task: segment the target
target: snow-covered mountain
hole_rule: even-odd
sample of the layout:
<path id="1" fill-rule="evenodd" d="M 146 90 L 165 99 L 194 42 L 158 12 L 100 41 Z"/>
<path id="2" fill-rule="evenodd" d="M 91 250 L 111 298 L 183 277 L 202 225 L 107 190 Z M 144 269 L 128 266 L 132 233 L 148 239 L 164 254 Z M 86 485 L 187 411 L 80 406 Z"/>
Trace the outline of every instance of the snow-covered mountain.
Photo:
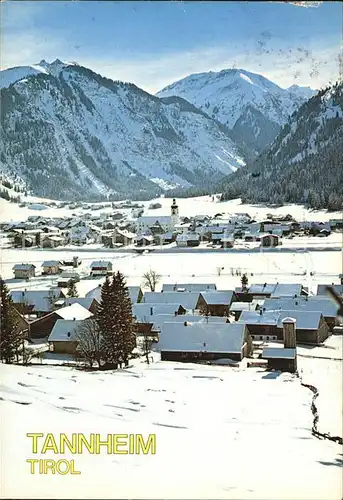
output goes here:
<path id="1" fill-rule="evenodd" d="M 149 94 L 132 84 L 112 81 L 74 63 L 65 63 L 57 60 L 50 64 L 45 61 L 33 66 L 14 68 L 1 72 L 1 100 L 0 169 L 10 174 L 17 175 L 26 181 L 29 189 L 36 195 L 53 198 L 88 198 L 111 193 L 119 197 L 126 196 L 144 197 L 156 195 L 165 189 L 176 187 L 203 186 L 234 171 L 244 163 L 226 128 L 190 103 L 180 98 L 159 98 Z"/>
<path id="2" fill-rule="evenodd" d="M 235 198 L 242 195 L 245 199 L 254 202 L 269 202 L 276 203 L 293 202 L 308 203 L 311 208 L 328 208 L 332 210 L 341 210 L 343 205 L 343 83 L 338 83 L 333 86 L 323 90 L 302 105 L 290 118 L 269 148 L 254 161 L 238 171 L 221 184 L 224 188 L 226 198 Z"/>
<path id="3" fill-rule="evenodd" d="M 309 88 L 304 88 L 294 85 L 288 89 L 283 89 L 263 76 L 240 69 L 226 69 L 219 72 L 212 72 L 193 74 L 168 86 L 156 94 L 159 97 L 176 95 L 185 99 L 204 111 L 232 130 L 232 137 L 243 145 L 247 154 L 253 156 L 260 152 L 273 140 L 290 115 L 306 100 L 317 92 Z"/>

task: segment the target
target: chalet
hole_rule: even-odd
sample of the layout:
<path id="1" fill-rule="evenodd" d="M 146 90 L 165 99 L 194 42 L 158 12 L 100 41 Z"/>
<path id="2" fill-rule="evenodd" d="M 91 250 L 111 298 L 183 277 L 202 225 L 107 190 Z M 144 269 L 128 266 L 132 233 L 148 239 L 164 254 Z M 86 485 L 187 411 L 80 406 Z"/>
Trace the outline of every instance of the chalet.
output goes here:
<path id="1" fill-rule="evenodd" d="M 267 360 L 267 368 L 270 369 L 278 370 L 278 371 L 294 373 L 295 370 L 294 367 L 296 359 L 296 348 L 272 347 L 264 347 L 262 353 L 262 358 Z"/>
<path id="2" fill-rule="evenodd" d="M 142 236 L 138 236 L 136 240 L 136 245 L 140 247 L 145 246 L 151 245 L 153 243 L 154 239 L 155 238 L 151 235 L 140 235 Z"/>
<path id="3" fill-rule="evenodd" d="M 252 340 L 257 340 L 266 341 L 277 340 L 278 336 L 277 331 L 277 326 L 280 314 L 280 311 L 264 311 L 261 308 L 258 312 L 252 311 L 242 311 L 241 315 L 239 319 L 238 323 L 242 323 L 246 325 L 249 333 L 251 336 Z"/>
<path id="4" fill-rule="evenodd" d="M 118 244 L 119 243 L 125 246 L 132 245 L 136 240 L 136 234 L 125 229 L 121 229 L 117 228 L 116 229 L 113 234 L 113 241 L 114 245 Z"/>
<path id="5" fill-rule="evenodd" d="M 63 271 L 61 275 L 61 278 L 63 278 L 67 279 L 72 280 L 76 283 L 76 282 L 80 282 L 80 277 L 79 273 L 78 273 L 74 271 L 69 270 L 67 271 Z"/>
<path id="6" fill-rule="evenodd" d="M 247 291 L 240 287 L 236 288 L 235 291 L 240 301 L 251 302 L 255 298 L 286 297 L 295 297 L 304 296 L 308 294 L 304 287 L 300 284 L 285 284 L 275 283 L 271 284 L 266 283 L 262 284 L 251 284 Z"/>
<path id="7" fill-rule="evenodd" d="M 28 279 L 35 276 L 35 272 L 36 266 L 32 264 L 17 264 L 13 266 L 14 278 L 17 279 Z"/>
<path id="8" fill-rule="evenodd" d="M 280 239 L 278 235 L 274 234 L 265 234 L 260 236 L 261 246 L 262 247 L 275 247 L 279 245 L 280 243 Z"/>
<path id="9" fill-rule="evenodd" d="M 217 291 L 213 291 L 201 292 L 196 305 L 196 309 L 200 310 L 203 314 L 211 316 L 228 316 L 231 303 L 235 301 L 236 297 L 234 291 L 229 290 L 227 291 Z"/>
<path id="10" fill-rule="evenodd" d="M 320 312 L 316 311 L 285 310 L 283 309 L 279 315 L 277 326 L 277 335 L 279 339 L 283 339 L 283 319 L 286 317 L 290 317 L 296 319 L 296 343 L 313 344 L 320 344 L 329 337 L 329 328 L 323 316 Z"/>
<path id="11" fill-rule="evenodd" d="M 200 245 L 200 235 L 194 232 L 186 232 L 181 234 L 177 235 L 176 240 L 176 245 L 179 247 L 196 247 Z"/>
<path id="12" fill-rule="evenodd" d="M 84 320 L 68 320 L 60 319 L 56 321 L 56 322 L 49 336 L 48 341 L 52 346 L 55 353 L 75 354 L 78 343 L 77 338 L 77 332 L 80 327 L 84 324 Z"/>
<path id="13" fill-rule="evenodd" d="M 154 236 L 154 240 L 155 244 L 166 245 L 164 244 L 169 244 L 173 243 L 176 239 L 176 234 L 173 232 L 172 231 L 165 233 L 161 234 L 157 234 Z"/>
<path id="14" fill-rule="evenodd" d="M 168 319 L 171 320 L 178 315 L 184 315 L 186 311 L 181 305 L 177 304 L 149 304 L 141 303 L 139 304 L 133 304 L 132 310 L 132 314 L 135 320 L 136 329 L 136 333 L 143 334 L 150 333 L 155 322 L 155 319 L 158 318 L 167 316 Z"/>
<path id="15" fill-rule="evenodd" d="M 61 262 L 56 260 L 51 260 L 49 261 L 44 261 L 42 264 L 42 275 L 52 275 L 59 274 L 61 271 Z"/>
<path id="16" fill-rule="evenodd" d="M 225 234 L 221 240 L 221 248 L 233 248 L 234 244 L 234 239 L 233 235 L 231 235 Z"/>
<path id="17" fill-rule="evenodd" d="M 46 338 L 51 332 L 56 322 L 61 319 L 75 319 L 79 320 L 88 318 L 93 316 L 93 314 L 81 305 L 76 303 L 68 305 L 69 306 L 58 309 L 27 323 L 28 335 L 29 338 L 36 339 Z"/>
<path id="18" fill-rule="evenodd" d="M 55 248 L 60 246 L 64 244 L 65 243 L 65 239 L 63 236 L 51 235 L 52 236 L 48 235 L 44 237 L 43 237 L 41 241 L 41 244 L 43 248 Z"/>
<path id="19" fill-rule="evenodd" d="M 331 332 L 338 323 L 337 316 L 337 306 L 329 297 L 321 296 L 312 296 L 310 297 L 284 298 L 277 299 L 275 298 L 265 300 L 264 305 L 265 310 L 295 310 L 312 312 L 313 311 L 320 312 L 323 316 Z"/>
<path id="20" fill-rule="evenodd" d="M 186 311 L 191 310 L 195 310 L 199 297 L 199 292 L 177 292 L 165 292 L 161 293 L 155 292 L 145 292 L 143 299 L 143 303 L 153 303 L 158 304 L 165 303 L 163 304 L 174 303 L 172 304 L 178 303 L 183 306 Z"/>
<path id="21" fill-rule="evenodd" d="M 187 322 L 164 322 L 159 341 L 156 347 L 161 351 L 161 361 L 185 361 L 183 362 L 218 360 L 219 359 L 228 359 L 239 361 L 251 354 L 251 340 L 244 324 L 216 323 L 205 323 L 199 322 L 193 323 Z"/>
<path id="22" fill-rule="evenodd" d="M 112 272 L 113 267 L 111 262 L 107 261 L 93 261 L 91 264 L 91 269 L 90 276 L 93 277 L 106 276 L 111 274 Z"/>
<path id="23" fill-rule="evenodd" d="M 213 291 L 217 288 L 215 283 L 177 283 L 169 284 L 171 283 L 166 283 L 162 285 L 162 292 L 176 291 L 197 292 Z"/>

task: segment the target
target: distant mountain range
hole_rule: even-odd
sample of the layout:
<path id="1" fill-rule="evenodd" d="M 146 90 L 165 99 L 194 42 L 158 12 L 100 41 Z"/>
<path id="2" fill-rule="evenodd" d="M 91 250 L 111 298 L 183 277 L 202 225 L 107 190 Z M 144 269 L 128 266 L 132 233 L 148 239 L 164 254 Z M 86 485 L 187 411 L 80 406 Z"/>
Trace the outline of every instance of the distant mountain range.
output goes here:
<path id="1" fill-rule="evenodd" d="M 242 196 L 245 201 L 276 203 L 294 202 L 305 203 L 314 208 L 326 208 L 339 211 L 343 209 L 343 83 L 339 83 L 321 91 L 305 103 L 292 115 L 274 141 L 256 160 L 251 162 L 237 173 L 230 176 L 218 185 L 218 189 L 223 190 L 225 199 L 234 198 Z"/>
<path id="2" fill-rule="evenodd" d="M 80 198 L 95 199 L 106 194 L 119 198 L 128 196 L 142 199 L 152 197 L 170 188 L 196 186 L 205 186 L 244 165 L 242 156 L 230 137 L 227 128 L 186 101 L 178 97 L 156 98 L 132 84 L 109 80 L 84 67 L 55 60 L 51 65 L 44 60 L 34 66 L 13 68 L 1 72 L 1 104 L 0 165 L 1 171 L 23 178 L 32 192 L 42 197 L 73 199 Z"/>
<path id="3" fill-rule="evenodd" d="M 109 196 L 114 199 L 130 198 L 147 199 L 165 192 L 191 188 L 210 192 L 215 185 L 227 197 L 242 196 L 253 201 L 304 201 L 321 206 L 332 205 L 339 204 L 341 188 L 339 184 L 341 161 L 337 154 L 342 148 L 342 118 L 341 85 L 318 92 L 310 88 L 293 85 L 285 90 L 263 76 L 240 69 L 233 69 L 192 75 L 163 89 L 154 96 L 132 84 L 111 80 L 75 63 L 65 63 L 57 59 L 51 64 L 43 60 L 37 65 L 13 68 L 0 72 L 1 102 L 0 143 L 0 170 L 10 178 L 21 178 L 33 194 L 47 198 L 96 200 Z"/>
<path id="4" fill-rule="evenodd" d="M 231 132 L 231 137 L 243 148 L 246 158 L 253 158 L 267 147 L 277 135 L 281 126 L 285 124 L 289 116 L 318 91 L 309 88 L 293 85 L 287 89 L 283 89 L 263 76 L 240 69 L 229 69 L 218 72 L 212 72 L 193 74 L 168 86 L 156 94 L 159 97 L 176 95 L 185 99 L 204 111 L 212 117 L 228 127 Z"/>

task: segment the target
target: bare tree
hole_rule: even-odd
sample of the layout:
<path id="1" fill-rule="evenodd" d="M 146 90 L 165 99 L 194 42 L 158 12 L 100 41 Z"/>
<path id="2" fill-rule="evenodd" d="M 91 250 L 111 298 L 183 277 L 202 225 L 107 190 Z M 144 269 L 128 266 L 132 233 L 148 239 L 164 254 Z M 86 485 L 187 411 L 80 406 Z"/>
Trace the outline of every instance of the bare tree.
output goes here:
<path id="1" fill-rule="evenodd" d="M 216 269 L 217 271 L 217 275 L 220 276 L 222 271 L 223 269 L 224 271 L 224 267 L 219 267 L 219 265 Z"/>
<path id="2" fill-rule="evenodd" d="M 148 364 L 150 364 L 149 355 L 151 352 L 151 348 L 154 341 L 154 336 L 150 335 L 152 334 L 144 333 L 143 336 L 143 341 L 142 346 L 143 354 L 146 358 L 147 365 Z"/>
<path id="3" fill-rule="evenodd" d="M 101 368 L 101 361 L 103 357 L 103 343 L 97 321 L 93 318 L 88 318 L 79 327 L 76 332 L 75 338 L 78 343 L 76 351 L 76 358 L 86 362 L 91 369 L 96 361 L 99 368 Z"/>
<path id="4" fill-rule="evenodd" d="M 143 275 L 143 279 L 142 286 L 150 288 L 151 291 L 154 292 L 157 284 L 160 280 L 162 276 L 155 271 L 150 269 L 150 270 L 144 273 Z"/>

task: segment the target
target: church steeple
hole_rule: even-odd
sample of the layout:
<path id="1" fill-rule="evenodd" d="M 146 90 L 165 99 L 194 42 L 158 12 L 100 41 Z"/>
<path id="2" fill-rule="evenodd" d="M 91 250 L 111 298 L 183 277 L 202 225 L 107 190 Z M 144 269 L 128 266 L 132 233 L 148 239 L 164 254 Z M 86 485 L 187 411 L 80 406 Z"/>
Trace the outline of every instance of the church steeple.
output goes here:
<path id="1" fill-rule="evenodd" d="M 177 204 L 175 199 L 174 198 L 171 207 L 171 215 L 172 227 L 174 228 L 176 224 L 180 223 L 179 222 L 179 208 Z"/>

